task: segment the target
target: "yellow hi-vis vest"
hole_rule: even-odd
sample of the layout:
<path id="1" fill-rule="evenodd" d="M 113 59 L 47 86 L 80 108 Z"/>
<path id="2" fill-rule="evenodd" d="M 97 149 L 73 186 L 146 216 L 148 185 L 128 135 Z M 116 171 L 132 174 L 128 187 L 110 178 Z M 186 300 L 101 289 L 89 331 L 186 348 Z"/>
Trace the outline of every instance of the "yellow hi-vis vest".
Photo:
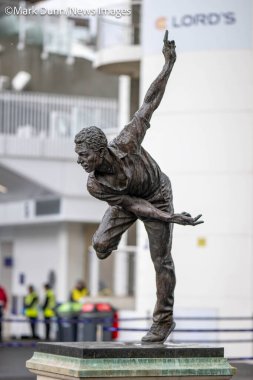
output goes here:
<path id="1" fill-rule="evenodd" d="M 47 303 L 46 307 L 43 311 L 44 315 L 46 318 L 50 318 L 55 316 L 55 311 L 54 311 L 56 304 L 55 296 L 53 291 L 50 289 L 46 291 L 46 296 L 48 300 Z"/>
<path id="2" fill-rule="evenodd" d="M 85 297 L 88 295 L 88 290 L 87 288 L 83 288 L 82 290 L 77 289 L 73 289 L 72 293 L 71 294 L 71 300 L 75 302 L 79 302 Z"/>
<path id="3" fill-rule="evenodd" d="M 29 293 L 25 298 L 25 315 L 30 318 L 34 318 L 38 317 L 38 296 L 36 292 L 31 292 L 33 293 Z"/>

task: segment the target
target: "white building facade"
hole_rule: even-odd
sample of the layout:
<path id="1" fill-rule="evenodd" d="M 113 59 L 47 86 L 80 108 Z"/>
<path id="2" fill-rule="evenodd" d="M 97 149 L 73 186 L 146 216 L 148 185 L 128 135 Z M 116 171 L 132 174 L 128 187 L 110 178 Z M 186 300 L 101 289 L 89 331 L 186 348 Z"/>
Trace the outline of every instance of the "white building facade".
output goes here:
<path id="1" fill-rule="evenodd" d="M 252 68 L 253 60 L 252 39 L 253 35 L 252 24 L 252 1 L 159 1 L 155 4 L 148 0 L 143 3 L 143 29 L 142 36 L 143 54 L 141 73 L 141 99 L 152 78 L 156 76 L 158 68 L 163 64 L 159 45 L 163 32 L 156 28 L 164 22 L 170 32 L 170 39 L 176 39 L 178 56 L 161 105 L 152 118 L 152 126 L 144 145 L 155 157 L 163 169 L 171 177 L 174 193 L 175 210 L 179 212 L 185 210 L 195 215 L 202 213 L 205 224 L 193 228 L 176 226 L 174 236 L 173 255 L 176 267 L 177 281 L 175 296 L 175 314 L 230 316 L 251 316 L 253 304 L 252 262 L 253 258 L 252 245 L 252 195 L 253 163 L 252 156 L 253 110 L 252 106 L 253 86 Z M 229 345 L 229 355 L 238 354 L 240 347 Z M 250 327 L 241 321 L 234 324 L 234 327 Z M 244 345 L 245 356 L 251 352 L 251 347 Z M 217 323 L 217 327 L 225 327 L 224 323 Z M 229 337 L 223 334 L 223 339 Z"/>

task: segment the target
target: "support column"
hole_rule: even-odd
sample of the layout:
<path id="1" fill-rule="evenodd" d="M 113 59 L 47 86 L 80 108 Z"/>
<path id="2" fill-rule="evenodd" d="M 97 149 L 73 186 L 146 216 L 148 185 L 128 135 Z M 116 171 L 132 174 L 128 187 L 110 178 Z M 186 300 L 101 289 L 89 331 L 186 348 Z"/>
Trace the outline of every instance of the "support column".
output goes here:
<path id="1" fill-rule="evenodd" d="M 19 40 L 17 45 L 17 49 L 19 50 L 23 50 L 26 44 L 26 18 L 28 17 L 23 14 L 20 14 L 18 19 L 19 29 Z M 21 1 L 19 5 L 22 10 L 22 11 L 27 8 L 26 7 L 25 1 Z"/>
<path id="2" fill-rule="evenodd" d="M 92 296 L 96 296 L 98 295 L 99 287 L 99 261 L 96 255 L 95 251 L 91 246 L 89 249 L 88 255 L 89 253 L 89 274 L 90 272 L 89 281 L 89 285 L 90 295 Z"/>
<path id="3" fill-rule="evenodd" d="M 128 254 L 124 248 L 125 245 L 126 247 L 127 237 L 127 233 L 125 233 L 122 237 L 120 245 L 118 250 L 115 254 L 114 259 L 114 295 L 117 296 L 127 296 L 128 292 Z"/>
<path id="4" fill-rule="evenodd" d="M 123 127 L 125 125 L 129 122 L 130 112 L 130 98 L 131 80 L 129 76 L 127 76 L 123 75 L 119 77 L 119 106 L 118 123 L 120 131 Z"/>
<path id="5" fill-rule="evenodd" d="M 147 233 L 142 222 L 137 221 L 137 243 L 136 266 L 136 291 L 135 295 L 136 305 L 136 310 L 144 315 L 151 314 L 156 300 L 156 292 L 155 271 L 150 255 L 149 245 Z"/>
<path id="6" fill-rule="evenodd" d="M 57 294 L 59 301 L 63 302 L 66 298 L 66 294 L 67 296 L 69 292 L 69 288 L 68 267 L 68 244 L 69 238 L 68 233 L 68 229 L 66 224 L 62 224 L 60 227 L 59 236 L 59 250 L 60 254 L 59 267 L 59 277 L 57 280 Z"/>
<path id="7" fill-rule="evenodd" d="M 113 287 L 115 296 L 126 296 L 128 293 L 128 254 L 123 248 L 127 243 L 127 232 L 122 237 L 120 245 L 118 251 L 114 256 L 114 283 Z M 130 93 L 131 81 L 130 77 L 121 75 L 119 78 L 119 108 L 118 123 L 120 130 L 129 122 L 130 104 Z"/>

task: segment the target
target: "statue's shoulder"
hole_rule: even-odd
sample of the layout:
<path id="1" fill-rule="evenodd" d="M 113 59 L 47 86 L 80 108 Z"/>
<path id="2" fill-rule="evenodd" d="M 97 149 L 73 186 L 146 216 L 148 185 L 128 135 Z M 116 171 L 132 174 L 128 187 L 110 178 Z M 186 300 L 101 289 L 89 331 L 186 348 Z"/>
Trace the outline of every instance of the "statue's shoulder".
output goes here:
<path id="1" fill-rule="evenodd" d="M 108 148 L 112 154 L 121 159 L 122 158 L 123 158 L 128 154 L 127 147 L 127 140 L 121 139 L 120 135 L 119 134 L 108 146 Z"/>

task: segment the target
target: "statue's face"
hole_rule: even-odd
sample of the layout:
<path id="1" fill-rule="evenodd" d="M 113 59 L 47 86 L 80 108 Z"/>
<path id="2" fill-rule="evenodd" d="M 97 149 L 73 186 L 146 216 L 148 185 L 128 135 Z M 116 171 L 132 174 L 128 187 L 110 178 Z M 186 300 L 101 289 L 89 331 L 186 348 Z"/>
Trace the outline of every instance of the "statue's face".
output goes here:
<path id="1" fill-rule="evenodd" d="M 80 164 L 87 173 L 90 173 L 100 166 L 102 162 L 101 152 L 99 151 L 95 151 L 91 149 L 83 149 L 85 148 L 80 149 L 79 150 L 77 145 L 75 150 L 78 155 L 78 158 L 77 163 Z"/>

